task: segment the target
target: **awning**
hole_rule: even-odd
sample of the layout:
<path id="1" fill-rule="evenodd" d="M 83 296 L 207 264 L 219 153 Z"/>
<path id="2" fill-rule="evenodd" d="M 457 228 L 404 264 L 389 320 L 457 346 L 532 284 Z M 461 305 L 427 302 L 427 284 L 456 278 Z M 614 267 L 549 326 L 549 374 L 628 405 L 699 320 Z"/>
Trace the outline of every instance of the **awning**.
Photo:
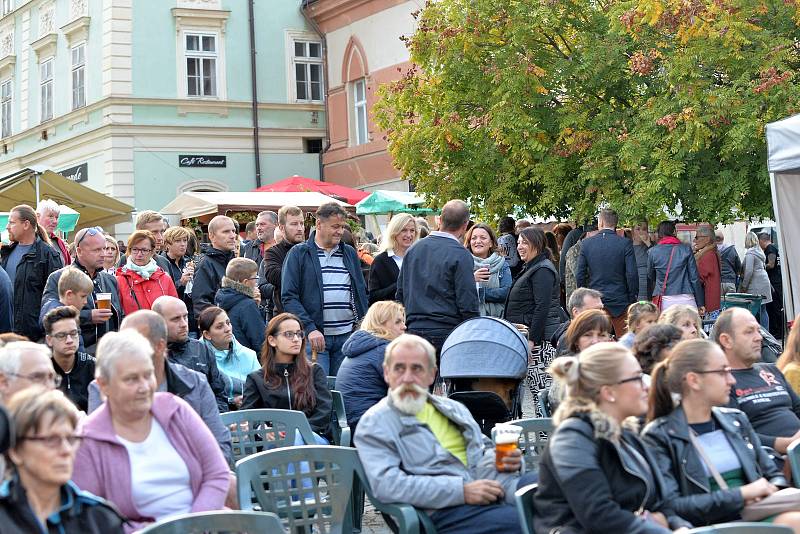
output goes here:
<path id="1" fill-rule="evenodd" d="M 305 211 L 314 211 L 322 204 L 333 202 L 340 204 L 346 211 L 354 211 L 353 206 L 317 192 L 186 192 L 181 194 L 160 211 L 165 214 L 178 214 L 183 219 L 212 214 L 223 214 L 234 211 L 260 211 L 267 210 L 278 211 L 283 205 L 294 205 Z"/>
<path id="2" fill-rule="evenodd" d="M 274 183 L 265 185 L 252 191 L 257 192 L 318 192 L 344 201 L 353 205 L 367 197 L 370 193 L 330 182 L 324 182 L 310 178 L 295 175 Z"/>
<path id="3" fill-rule="evenodd" d="M 358 215 L 375 214 L 403 213 L 424 214 L 438 213 L 438 210 L 423 207 L 426 201 L 425 198 L 413 192 L 408 192 L 384 190 L 376 190 L 356 205 L 356 211 Z"/>
<path id="4" fill-rule="evenodd" d="M 27 168 L 0 179 L 0 211 L 9 211 L 14 207 L 21 204 L 27 204 L 35 209 L 38 200 L 51 199 L 60 205 L 65 205 L 80 213 L 80 224 L 78 228 L 101 226 L 107 229 L 113 224 L 131 221 L 131 213 L 135 210 L 131 206 L 85 186 L 67 179 L 57 173 L 41 168 Z"/>

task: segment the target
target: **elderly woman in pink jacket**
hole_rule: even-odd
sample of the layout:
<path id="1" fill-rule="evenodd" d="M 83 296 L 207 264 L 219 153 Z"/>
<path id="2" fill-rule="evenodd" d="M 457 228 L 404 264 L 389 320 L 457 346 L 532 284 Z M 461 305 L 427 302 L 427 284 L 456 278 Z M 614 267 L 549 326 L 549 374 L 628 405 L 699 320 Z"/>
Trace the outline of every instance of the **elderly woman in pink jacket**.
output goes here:
<path id="1" fill-rule="evenodd" d="M 179 514 L 222 509 L 229 486 L 229 470 L 215 439 L 202 420 L 184 400 L 167 393 L 157 393 L 151 346 L 137 331 L 125 330 L 119 333 L 111 332 L 102 337 L 97 349 L 97 382 L 107 401 L 82 421 L 78 431 L 83 439 L 76 456 L 73 480 L 78 487 L 111 501 L 130 522 L 126 529 L 127 533 L 139 529 L 149 523 Z"/>

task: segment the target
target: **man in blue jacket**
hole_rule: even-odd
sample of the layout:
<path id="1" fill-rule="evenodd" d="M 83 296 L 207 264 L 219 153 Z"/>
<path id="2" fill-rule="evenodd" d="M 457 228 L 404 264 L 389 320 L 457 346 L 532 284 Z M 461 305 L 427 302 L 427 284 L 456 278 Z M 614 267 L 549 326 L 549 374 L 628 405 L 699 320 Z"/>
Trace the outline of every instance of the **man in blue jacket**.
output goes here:
<path id="1" fill-rule="evenodd" d="M 321 205 L 317 211 L 315 230 L 307 241 L 296 245 L 289 250 L 282 269 L 281 282 L 281 299 L 284 310 L 297 316 L 301 319 L 308 337 L 307 352 L 311 355 L 315 350 L 318 362 L 328 375 L 335 376 L 343 359 L 342 347 L 368 308 L 366 287 L 356 250 L 340 241 L 347 224 L 347 214 L 339 204 L 332 202 Z"/>
<path id="2" fill-rule="evenodd" d="M 589 287 L 602 293 L 605 307 L 611 317 L 617 339 L 627 332 L 627 307 L 638 299 L 639 281 L 634 249 L 631 241 L 616 234 L 618 219 L 617 213 L 610 209 L 602 209 L 598 219 L 598 234 L 583 240 L 575 276 L 579 287 Z M 588 285 L 586 282 L 588 269 Z"/>

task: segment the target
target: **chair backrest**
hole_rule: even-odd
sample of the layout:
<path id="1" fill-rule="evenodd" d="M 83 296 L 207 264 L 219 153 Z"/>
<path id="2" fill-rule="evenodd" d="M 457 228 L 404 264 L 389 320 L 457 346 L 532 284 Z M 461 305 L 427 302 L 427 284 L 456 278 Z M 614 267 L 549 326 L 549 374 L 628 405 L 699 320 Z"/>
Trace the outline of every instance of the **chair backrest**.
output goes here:
<path id="1" fill-rule="evenodd" d="M 292 410 L 268 409 L 253 409 L 228 412 L 221 414 L 222 422 L 231 429 L 233 463 L 255 453 L 276 448 L 295 445 L 295 432 L 299 432 L 305 443 L 316 443 L 309 423 L 303 412 Z"/>
<path id="2" fill-rule="evenodd" d="M 345 407 L 342 392 L 331 389 L 332 399 L 332 428 L 335 445 L 347 447 L 351 446 L 351 431 L 347 421 Z"/>
<path id="3" fill-rule="evenodd" d="M 738 522 L 736 523 L 729 523 L 696 528 L 689 531 L 690 534 L 752 534 L 756 533 L 761 534 L 793 534 L 792 527 L 756 522 Z"/>
<path id="4" fill-rule="evenodd" d="M 232 533 L 284 534 L 284 530 L 278 517 L 272 513 L 247 511 L 215 511 L 211 512 L 205 512 L 186 514 L 156 523 L 139 531 L 140 534 L 200 534 L 205 533 L 216 534 L 221 532 Z"/>
<path id="5" fill-rule="evenodd" d="M 550 402 L 549 397 L 549 388 L 545 387 L 538 391 L 539 404 L 545 417 L 552 417 L 552 411 Z"/>
<path id="6" fill-rule="evenodd" d="M 800 487 L 800 438 L 791 443 L 787 449 L 787 454 L 790 464 L 793 483 L 795 487 Z"/>
<path id="7" fill-rule="evenodd" d="M 328 389 L 331 390 L 335 389 L 336 381 L 336 376 L 327 376 L 327 379 Z"/>
<path id="8" fill-rule="evenodd" d="M 534 534 L 534 518 L 535 512 L 533 499 L 539 484 L 531 484 L 518 489 L 515 493 L 516 508 L 520 519 L 520 524 L 522 527 L 523 534 Z"/>
<path id="9" fill-rule="evenodd" d="M 509 424 L 519 425 L 523 428 L 519 444 L 520 448 L 523 452 L 523 456 L 527 470 L 537 470 L 541 455 L 546 447 L 548 438 L 554 429 L 553 421 L 549 418 L 529 418 L 510 421 Z"/>
<path id="10" fill-rule="evenodd" d="M 349 505 L 358 463 L 356 449 L 334 446 L 295 446 L 258 453 L 236 463 L 237 489 L 242 509 L 252 509 L 251 495 L 255 495 L 255 500 L 262 510 L 275 513 L 292 533 L 301 528 L 310 533 L 314 526 L 318 532 L 340 534 L 352 531 L 352 513 Z"/>

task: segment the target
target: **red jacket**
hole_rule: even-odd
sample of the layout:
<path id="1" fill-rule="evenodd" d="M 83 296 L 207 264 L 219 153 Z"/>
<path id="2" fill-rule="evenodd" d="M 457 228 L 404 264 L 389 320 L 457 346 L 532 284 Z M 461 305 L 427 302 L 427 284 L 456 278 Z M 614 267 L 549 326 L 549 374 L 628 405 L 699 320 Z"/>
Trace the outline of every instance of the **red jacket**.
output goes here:
<path id="1" fill-rule="evenodd" d="M 705 295 L 705 305 L 707 313 L 721 309 L 721 273 L 720 260 L 716 251 L 710 251 L 705 253 L 697 263 L 699 277 L 703 287 Z"/>
<path id="2" fill-rule="evenodd" d="M 143 279 L 140 275 L 124 267 L 117 270 L 116 274 L 119 290 L 121 303 L 125 316 L 140 309 L 151 309 L 153 302 L 161 296 L 168 295 L 178 298 L 172 278 L 159 267 L 148 280 Z"/>

